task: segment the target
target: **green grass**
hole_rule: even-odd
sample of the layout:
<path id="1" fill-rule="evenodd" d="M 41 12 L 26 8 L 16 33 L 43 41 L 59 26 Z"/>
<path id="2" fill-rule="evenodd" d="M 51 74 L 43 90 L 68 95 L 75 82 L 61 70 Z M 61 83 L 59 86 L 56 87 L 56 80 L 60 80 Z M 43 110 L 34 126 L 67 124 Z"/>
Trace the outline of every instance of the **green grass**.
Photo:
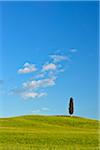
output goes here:
<path id="1" fill-rule="evenodd" d="M 44 116 L 28 115 L 30 116 L 25 116 L 9 118 L 0 118 L 0 150 L 99 150 L 99 125 L 99 121 L 88 119 L 81 118 L 77 117 L 59 116 Z"/>

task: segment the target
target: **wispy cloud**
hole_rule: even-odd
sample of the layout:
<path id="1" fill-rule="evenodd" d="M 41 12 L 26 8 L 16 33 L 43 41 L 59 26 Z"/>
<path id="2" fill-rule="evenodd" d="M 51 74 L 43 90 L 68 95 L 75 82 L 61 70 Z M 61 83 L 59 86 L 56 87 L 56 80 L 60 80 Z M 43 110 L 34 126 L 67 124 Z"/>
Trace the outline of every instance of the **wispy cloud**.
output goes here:
<path id="1" fill-rule="evenodd" d="M 45 87 L 51 86 L 55 85 L 55 79 L 57 78 L 53 77 L 51 78 L 43 79 L 39 80 L 35 80 L 24 82 L 23 85 L 24 88 L 33 89 Z"/>
<path id="2" fill-rule="evenodd" d="M 51 110 L 47 107 L 43 107 L 43 108 L 32 110 L 32 113 L 37 114 L 43 112 L 45 112 Z"/>
<path id="3" fill-rule="evenodd" d="M 47 96 L 47 93 L 42 91 L 43 92 L 39 91 L 35 91 L 31 89 L 31 90 L 28 88 L 26 88 L 26 89 L 22 87 L 23 88 L 17 88 L 10 90 L 9 94 L 12 95 L 12 94 L 15 95 L 20 96 L 24 99 L 31 99 L 38 98 L 42 97 Z"/>
<path id="4" fill-rule="evenodd" d="M 39 92 L 33 92 L 27 91 L 29 92 L 25 92 L 21 93 L 21 96 L 25 99 L 30 99 L 39 98 L 47 95 L 47 93 L 45 92 L 37 93 Z"/>
<path id="5" fill-rule="evenodd" d="M 27 62 L 27 63 L 24 64 L 23 68 L 20 68 L 18 71 L 19 74 L 25 74 L 33 72 L 34 72 L 38 69 L 35 67 L 35 64 L 31 64 Z"/>
<path id="6" fill-rule="evenodd" d="M 44 78 L 45 76 L 44 72 L 38 74 L 34 77 L 37 78 Z"/>
<path id="7" fill-rule="evenodd" d="M 43 71 L 56 70 L 57 67 L 56 64 L 52 63 L 48 63 L 48 64 L 43 65 L 43 70 L 42 68 Z"/>
<path id="8" fill-rule="evenodd" d="M 44 111 L 48 111 L 51 110 L 47 107 L 43 107 L 42 110 Z"/>
<path id="9" fill-rule="evenodd" d="M 58 54 L 54 55 L 50 55 L 50 56 L 55 64 L 56 63 L 66 60 L 69 61 L 70 60 L 68 56 L 63 55 L 59 55 Z"/>
<path id="10" fill-rule="evenodd" d="M 31 113 L 37 114 L 41 112 L 41 110 L 40 109 L 36 109 L 31 111 L 33 112 Z"/>
<path id="11" fill-rule="evenodd" d="M 73 48 L 72 49 L 71 47 L 70 52 L 73 53 L 77 52 L 77 49 Z"/>

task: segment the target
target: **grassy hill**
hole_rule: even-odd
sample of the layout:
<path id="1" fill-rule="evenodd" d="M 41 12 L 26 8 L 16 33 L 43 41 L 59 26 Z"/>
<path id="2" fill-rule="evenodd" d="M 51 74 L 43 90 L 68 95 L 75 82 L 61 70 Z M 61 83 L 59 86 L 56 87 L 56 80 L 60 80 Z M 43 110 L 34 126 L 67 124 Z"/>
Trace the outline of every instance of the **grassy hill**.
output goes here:
<path id="1" fill-rule="evenodd" d="M 25 116 L 9 118 L 0 118 L 0 150 L 99 150 L 99 139 L 98 135 L 99 129 L 98 130 L 99 122 L 99 121 L 88 119 L 81 118 L 77 117 L 59 116 L 48 116 L 28 115 L 30 116 Z"/>

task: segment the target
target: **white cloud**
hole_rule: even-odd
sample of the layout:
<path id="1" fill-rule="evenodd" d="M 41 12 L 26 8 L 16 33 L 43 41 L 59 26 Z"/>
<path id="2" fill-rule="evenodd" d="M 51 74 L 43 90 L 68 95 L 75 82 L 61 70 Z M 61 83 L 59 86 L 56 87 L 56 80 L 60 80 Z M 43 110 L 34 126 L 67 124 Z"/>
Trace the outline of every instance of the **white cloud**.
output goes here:
<path id="1" fill-rule="evenodd" d="M 42 92 L 38 94 L 38 98 L 45 96 L 47 96 L 47 93 L 46 92 Z"/>
<path id="2" fill-rule="evenodd" d="M 23 87 L 26 88 L 34 89 L 42 87 L 40 88 L 45 87 L 56 85 L 55 84 L 55 79 L 57 78 L 53 77 L 51 78 L 44 79 L 38 80 L 34 80 L 26 82 L 23 83 Z"/>
<path id="3" fill-rule="evenodd" d="M 45 77 L 45 74 L 43 73 L 38 74 L 35 78 L 41 78 Z"/>
<path id="4" fill-rule="evenodd" d="M 36 113 L 35 114 L 47 111 L 51 110 L 50 109 L 46 107 L 43 107 L 43 108 L 32 110 L 32 113 Z"/>
<path id="5" fill-rule="evenodd" d="M 25 63 L 22 69 L 21 67 L 18 71 L 19 74 L 26 74 L 29 73 L 34 72 L 38 69 L 35 67 L 35 64 Z"/>
<path id="6" fill-rule="evenodd" d="M 69 50 L 71 51 L 70 52 L 74 53 L 77 52 L 77 49 L 73 48 Z"/>
<path id="7" fill-rule="evenodd" d="M 45 111 L 49 111 L 50 109 L 46 107 L 43 107 L 42 110 Z"/>
<path id="8" fill-rule="evenodd" d="M 57 63 L 65 60 L 69 60 L 69 57 L 68 57 L 64 55 L 51 55 L 50 57 L 53 59 L 54 63 Z"/>
<path id="9" fill-rule="evenodd" d="M 47 93 L 45 92 L 34 91 L 34 90 L 27 88 L 28 89 L 22 88 L 17 88 L 13 89 L 8 93 L 13 94 L 17 96 L 20 96 L 24 99 L 29 99 L 40 98 L 44 96 L 47 96 Z"/>
<path id="10" fill-rule="evenodd" d="M 31 99 L 38 98 L 48 95 L 44 92 L 40 93 L 36 92 L 32 92 L 28 91 L 30 92 L 25 92 L 21 93 L 21 96 L 25 99 Z"/>
<path id="11" fill-rule="evenodd" d="M 31 98 L 36 98 L 38 95 L 38 93 L 34 92 L 25 92 L 21 94 L 24 99 Z"/>
<path id="12" fill-rule="evenodd" d="M 51 63 L 43 65 L 43 69 L 41 70 L 45 71 L 52 70 L 56 70 L 57 66 L 55 64 Z"/>
<path id="13" fill-rule="evenodd" d="M 31 110 L 33 111 L 31 112 L 36 114 L 41 112 L 41 110 L 39 109 L 35 109 L 37 110 Z"/>

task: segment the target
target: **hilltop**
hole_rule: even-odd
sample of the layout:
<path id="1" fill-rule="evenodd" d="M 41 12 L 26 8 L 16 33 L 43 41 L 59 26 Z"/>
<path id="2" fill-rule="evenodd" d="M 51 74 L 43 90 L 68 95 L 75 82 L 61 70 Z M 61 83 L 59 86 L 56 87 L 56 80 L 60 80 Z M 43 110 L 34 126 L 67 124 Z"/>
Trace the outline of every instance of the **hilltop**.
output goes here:
<path id="1" fill-rule="evenodd" d="M 78 150 L 82 149 L 87 150 L 98 150 L 99 148 L 98 143 L 99 145 L 98 130 L 99 132 L 98 126 L 99 128 L 99 121 L 95 120 L 82 118 L 78 117 L 58 116 L 48 116 L 30 115 L 26 115 L 28 116 L 23 116 L 8 118 L 0 118 L 0 150 Z"/>

